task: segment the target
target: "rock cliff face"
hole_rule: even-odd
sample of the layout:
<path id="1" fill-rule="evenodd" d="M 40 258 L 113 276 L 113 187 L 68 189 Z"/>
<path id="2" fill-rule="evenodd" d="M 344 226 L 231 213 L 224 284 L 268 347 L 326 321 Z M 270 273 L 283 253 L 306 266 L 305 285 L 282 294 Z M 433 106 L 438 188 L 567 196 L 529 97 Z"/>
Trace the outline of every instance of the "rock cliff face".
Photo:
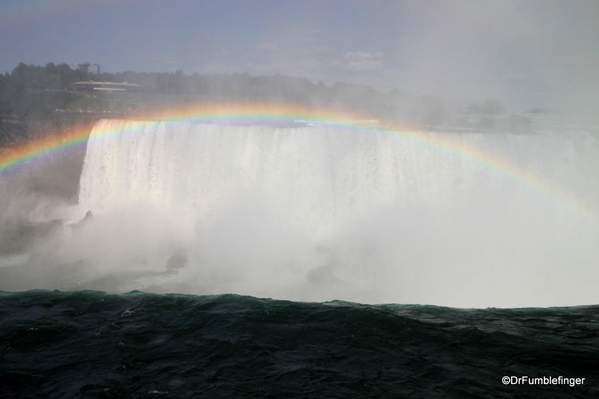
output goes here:
<path id="1" fill-rule="evenodd" d="M 21 144 L 27 141 L 39 139 L 51 135 L 64 133 L 70 130 L 77 129 L 91 128 L 100 118 L 95 115 L 59 115 L 52 117 L 33 117 L 27 118 L 5 117 L 0 117 L 0 147 L 8 147 Z"/>
<path id="2" fill-rule="evenodd" d="M 27 133 L 26 124 L 22 121 L 16 118 L 4 117 L 6 118 L 0 118 L 0 146 L 4 147 L 12 144 L 21 142 L 27 139 Z"/>
<path id="3" fill-rule="evenodd" d="M 70 202 L 77 201 L 79 180 L 85 155 L 85 147 L 66 152 L 57 157 L 46 160 L 42 163 L 32 163 L 3 177 L 5 187 L 11 194 L 30 195 Z M 22 120 L 7 118 L 3 119 L 0 128 L 0 151 L 12 151 L 16 147 L 30 141 L 34 141 L 53 135 L 58 135 L 72 131 L 85 131 L 90 132 L 97 119 L 83 118 L 61 117 L 63 118 L 41 118 Z"/>
<path id="4" fill-rule="evenodd" d="M 47 136 L 49 134 L 58 134 L 65 133 L 72 130 L 79 129 L 89 128 L 90 132 L 93 126 L 100 118 L 94 115 L 87 117 L 85 115 L 81 116 L 59 116 L 52 118 L 32 118 L 25 121 L 28 139 L 33 140 Z"/>
<path id="5" fill-rule="evenodd" d="M 46 215 L 46 211 L 59 204 L 73 204 L 77 202 L 79 190 L 79 181 L 86 151 L 84 147 L 62 153 L 58 156 L 52 157 L 41 162 L 30 162 L 25 166 L 0 174 L 0 256 L 20 253 L 31 248 L 37 243 L 56 233 L 63 224 L 58 220 L 53 220 Z M 90 132 L 97 119 L 88 118 L 61 117 L 63 118 L 41 118 L 22 120 L 14 118 L 5 118 L 0 121 L 0 153 L 14 151 L 21 145 L 53 135 L 57 135 L 73 131 Z"/>

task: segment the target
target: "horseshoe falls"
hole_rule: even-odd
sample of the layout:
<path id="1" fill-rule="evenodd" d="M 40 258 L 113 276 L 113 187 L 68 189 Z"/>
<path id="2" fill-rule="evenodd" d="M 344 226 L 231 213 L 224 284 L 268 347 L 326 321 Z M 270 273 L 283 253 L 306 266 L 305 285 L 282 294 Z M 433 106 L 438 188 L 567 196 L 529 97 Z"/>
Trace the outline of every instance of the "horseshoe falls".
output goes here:
<path id="1" fill-rule="evenodd" d="M 235 294 L 304 301 L 343 300 L 364 303 L 410 303 L 465 307 L 565 306 L 597 303 L 598 260 L 599 146 L 597 137 L 586 131 L 543 131 L 533 134 L 454 132 L 401 132 L 348 125 L 218 123 L 102 120 L 92 129 L 80 183 L 80 198 L 75 220 L 91 210 L 93 219 L 69 233 L 58 251 L 61 264 L 72 265 L 62 287 L 91 288 L 114 292 L 137 290 L 156 293 Z M 178 268 L 167 267 L 174 255 L 184 260 Z"/>

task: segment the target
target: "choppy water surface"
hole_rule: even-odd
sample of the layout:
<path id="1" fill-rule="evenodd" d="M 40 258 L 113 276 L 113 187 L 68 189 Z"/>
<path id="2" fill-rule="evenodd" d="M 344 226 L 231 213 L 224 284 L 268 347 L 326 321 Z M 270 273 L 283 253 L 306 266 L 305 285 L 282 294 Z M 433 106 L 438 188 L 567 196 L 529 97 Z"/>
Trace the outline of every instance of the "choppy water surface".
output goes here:
<path id="1" fill-rule="evenodd" d="M 425 397 L 429 398 L 472 397 L 587 398 L 599 395 L 599 307 L 463 310 L 430 306 L 388 305 L 369 306 L 342 302 L 304 303 L 230 295 L 206 296 L 145 294 L 138 292 L 117 295 L 91 291 L 73 292 L 30 291 L 0 294 L 0 397 L 12 398 L 160 398 L 279 397 L 298 398 Z M 584 383 L 577 385 L 503 385 L 503 376 L 585 378 Z"/>

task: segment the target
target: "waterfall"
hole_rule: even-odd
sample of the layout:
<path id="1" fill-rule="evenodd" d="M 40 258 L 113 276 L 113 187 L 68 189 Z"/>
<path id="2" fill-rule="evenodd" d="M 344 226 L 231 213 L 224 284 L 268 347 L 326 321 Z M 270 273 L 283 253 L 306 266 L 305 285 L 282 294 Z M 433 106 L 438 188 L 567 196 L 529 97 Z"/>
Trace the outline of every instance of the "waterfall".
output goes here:
<path id="1" fill-rule="evenodd" d="M 121 253 L 154 259 L 162 266 L 174 251 L 186 251 L 191 265 L 180 273 L 186 277 L 184 291 L 207 294 L 231 289 L 238 293 L 310 300 L 341 299 L 376 302 L 414 302 L 461 306 L 524 306 L 558 304 L 596 303 L 597 259 L 597 212 L 599 159 L 597 139 L 585 131 L 562 134 L 420 133 L 413 135 L 338 126 L 298 125 L 289 126 L 100 120 L 91 134 L 80 184 L 80 212 L 92 210 L 103 233 L 96 235 L 111 262 L 122 261 Z"/>

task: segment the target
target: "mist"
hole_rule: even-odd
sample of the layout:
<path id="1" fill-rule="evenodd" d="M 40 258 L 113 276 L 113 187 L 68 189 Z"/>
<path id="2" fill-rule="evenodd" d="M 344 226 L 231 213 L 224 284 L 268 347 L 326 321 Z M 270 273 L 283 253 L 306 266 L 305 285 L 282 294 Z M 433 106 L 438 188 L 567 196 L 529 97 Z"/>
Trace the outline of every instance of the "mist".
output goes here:
<path id="1" fill-rule="evenodd" d="M 77 290 L 172 292 L 206 295 L 228 293 L 304 301 L 344 300 L 365 303 L 412 303 L 464 307 L 562 306 L 595 303 L 599 229 L 595 215 L 599 188 L 592 174 L 597 169 L 596 138 L 584 132 L 570 134 L 456 133 L 419 133 L 427 146 L 383 132 L 304 124 L 296 126 L 147 122 L 137 135 L 125 134 L 137 121 L 102 120 L 95 125 L 86 149 L 76 201 L 54 198 L 37 185 L 33 166 L 2 181 L 20 187 L 3 206 L 4 250 L 9 256 L 2 257 L 2 290 L 52 289 Z M 434 143 L 447 137 L 505 160 L 537 177 L 547 185 L 539 186 L 481 163 L 438 150 Z M 10 234 L 29 238 L 29 246 L 16 251 Z M 8 229 L 19 218 L 33 226 L 30 232 Z M 124 132 L 111 140 L 96 140 L 106 131 Z M 58 177 L 62 168 L 73 168 L 74 163 L 55 166 Z M 46 177 L 52 179 L 47 167 L 42 166 Z"/>
<path id="2" fill-rule="evenodd" d="M 285 125 L 190 123 L 178 128 L 149 119 L 142 135 L 102 144 L 91 140 L 87 148 L 0 175 L 0 290 L 39 289 L 170 292 L 201 294 L 231 293 L 306 301 L 344 300 L 368 303 L 416 303 L 466 307 L 558 306 L 597 303 L 597 205 L 599 198 L 596 110 L 599 106 L 598 4 L 594 2 L 526 1 L 334 2 L 178 2 L 176 7 L 161 1 L 93 2 L 66 5 L 54 14 L 6 5 L 0 22 L 1 44 L 0 106 L 4 120 L 14 119 L 31 130 L 32 119 L 86 111 L 99 119 L 93 131 L 122 131 L 149 104 L 173 111 L 184 105 L 234 102 L 294 105 L 345 112 L 374 125 L 354 130 L 298 120 Z M 88 80 L 125 81 L 142 85 L 145 91 L 137 97 L 119 93 L 66 94 L 76 76 Z M 100 64 L 105 73 L 60 77 L 54 61 L 71 63 L 88 61 Z M 420 147 L 373 127 L 387 122 L 420 132 Z M 482 156 L 474 159 L 435 147 L 435 139 L 448 138 Z M 74 22 L 85 27 L 85 41 L 68 29 Z M 34 140 L 49 132 L 37 132 L 27 139 Z"/>

